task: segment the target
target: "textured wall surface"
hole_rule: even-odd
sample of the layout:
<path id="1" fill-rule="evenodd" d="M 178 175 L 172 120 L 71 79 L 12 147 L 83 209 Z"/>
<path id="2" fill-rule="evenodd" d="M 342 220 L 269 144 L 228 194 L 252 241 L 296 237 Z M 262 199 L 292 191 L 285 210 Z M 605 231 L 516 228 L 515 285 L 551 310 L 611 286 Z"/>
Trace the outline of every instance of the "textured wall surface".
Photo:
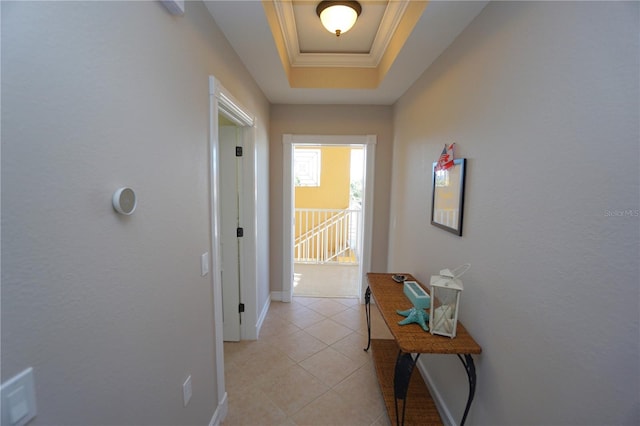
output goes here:
<path id="1" fill-rule="evenodd" d="M 472 265 L 463 280 L 461 320 L 484 349 L 477 358 L 478 388 L 468 423 L 487 425 L 541 424 L 639 424 L 639 216 L 639 4 L 635 2 L 496 2 L 489 5 L 397 103 L 394 110 L 394 150 L 389 270 L 410 271 L 426 282 L 443 267 L 454 267 L 469 261 Z M 457 142 L 456 156 L 469 159 L 463 237 L 458 237 L 430 225 L 431 191 L 431 163 L 436 161 L 445 143 Z M 422 360 L 455 420 L 459 423 L 468 391 L 463 369 L 456 357 L 426 356 Z"/>
<path id="2" fill-rule="evenodd" d="M 160 2 L 2 2 L 2 381 L 29 366 L 34 366 L 38 415 L 31 425 L 208 424 L 217 405 L 213 312 L 211 276 L 200 277 L 200 254 L 210 250 L 209 181 L 209 75 L 214 75 L 243 105 L 258 115 L 258 144 L 262 180 L 266 174 L 268 102 L 250 77 L 201 2 L 187 2 L 185 17 L 170 16 Z M 129 218 L 114 213 L 110 196 L 120 186 L 132 186 L 139 196 L 137 211 Z M 182 383 L 191 374 L 194 394 L 189 405 L 183 408 Z"/>

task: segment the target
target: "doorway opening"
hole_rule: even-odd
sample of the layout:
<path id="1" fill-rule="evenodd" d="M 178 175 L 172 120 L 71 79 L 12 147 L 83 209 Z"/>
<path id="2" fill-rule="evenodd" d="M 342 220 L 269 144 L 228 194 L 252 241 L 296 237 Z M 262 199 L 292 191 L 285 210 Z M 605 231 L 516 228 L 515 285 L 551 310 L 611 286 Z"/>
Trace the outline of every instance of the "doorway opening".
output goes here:
<path id="1" fill-rule="evenodd" d="M 216 325 L 216 350 L 221 349 L 223 341 L 255 340 L 258 334 L 257 307 L 257 204 L 254 196 L 257 170 L 254 118 L 225 89 L 214 77 L 210 77 L 210 173 L 212 280 L 214 299 L 214 317 Z"/>
<path id="2" fill-rule="evenodd" d="M 293 168 L 294 172 L 294 216 L 293 221 L 295 225 L 293 253 L 294 257 L 294 296 L 317 297 L 357 298 L 360 294 L 358 272 L 362 254 L 362 199 L 364 184 L 364 148 L 359 145 L 352 146 L 322 145 L 315 146 L 294 144 Z"/>
<path id="3" fill-rule="evenodd" d="M 242 128 L 220 113 L 218 118 L 220 193 L 220 229 L 221 247 L 220 251 L 223 310 L 223 332 L 225 341 L 239 341 L 241 337 L 242 312 L 239 308 L 242 302 L 241 295 L 241 290 L 243 282 L 242 256 L 243 242 L 240 232 L 243 228 L 242 210 L 243 206 L 242 195 L 244 191 L 242 178 L 243 170 L 243 157 L 235 154 L 238 149 L 243 150 L 243 145 L 241 137 Z"/>
<path id="4" fill-rule="evenodd" d="M 354 297 L 363 300 L 363 284 L 365 275 L 370 269 L 371 238 L 373 199 L 373 173 L 376 136 L 372 135 L 351 136 L 284 135 L 284 206 L 283 301 L 290 301 L 294 295 L 320 297 Z"/>

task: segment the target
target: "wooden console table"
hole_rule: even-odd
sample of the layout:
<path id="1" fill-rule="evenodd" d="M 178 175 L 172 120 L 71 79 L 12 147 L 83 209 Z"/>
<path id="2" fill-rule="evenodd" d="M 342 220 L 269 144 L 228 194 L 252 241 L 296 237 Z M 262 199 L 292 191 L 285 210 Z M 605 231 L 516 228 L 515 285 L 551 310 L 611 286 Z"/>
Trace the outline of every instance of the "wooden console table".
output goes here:
<path id="1" fill-rule="evenodd" d="M 474 340 L 462 324 L 458 321 L 455 339 L 426 332 L 417 324 L 398 325 L 398 322 L 404 318 L 397 314 L 397 310 L 405 310 L 411 307 L 411 303 L 403 291 L 403 285 L 394 281 L 391 273 L 367 273 L 368 287 L 365 294 L 365 298 L 368 332 L 368 346 L 363 350 L 368 351 L 371 345 L 370 296 L 374 297 L 376 304 L 397 345 L 398 353 L 395 364 L 392 389 L 395 403 L 395 418 L 398 425 L 404 424 L 408 390 L 410 390 L 411 374 L 421 353 L 456 354 L 461 361 L 467 374 L 469 383 L 469 392 L 466 406 L 460 425 L 464 424 L 474 397 L 476 381 L 475 365 L 471 354 L 481 354 L 481 348 Z M 374 353 L 377 346 L 389 348 L 388 343 L 374 343 Z M 398 400 L 403 401 L 402 413 L 399 413 Z M 411 274 L 402 274 L 412 281 L 417 281 Z M 379 379 L 382 383 L 379 369 L 377 368 Z M 426 291 L 428 287 L 422 286 Z M 416 354 L 415 359 L 411 354 Z"/>

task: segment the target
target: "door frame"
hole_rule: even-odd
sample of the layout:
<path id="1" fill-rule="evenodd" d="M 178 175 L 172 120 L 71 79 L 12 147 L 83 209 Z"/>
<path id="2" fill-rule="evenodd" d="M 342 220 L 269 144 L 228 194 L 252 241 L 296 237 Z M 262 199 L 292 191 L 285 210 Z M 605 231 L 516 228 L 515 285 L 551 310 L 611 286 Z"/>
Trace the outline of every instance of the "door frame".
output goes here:
<path id="1" fill-rule="evenodd" d="M 363 203 L 364 211 L 362 235 L 362 257 L 359 267 L 360 286 L 359 299 L 360 303 L 364 303 L 364 286 L 366 282 L 366 273 L 371 270 L 371 253 L 373 222 L 374 180 L 376 135 L 307 135 L 283 134 L 283 263 L 282 302 L 291 302 L 293 297 L 294 260 L 293 256 L 294 234 L 293 230 L 294 200 L 293 171 L 293 155 L 294 145 L 332 145 L 337 146 L 354 145 L 363 146 L 365 153 L 364 183 L 365 187 Z"/>
<path id="2" fill-rule="evenodd" d="M 215 364 L 219 407 L 222 407 L 222 418 L 226 415 L 227 399 L 224 376 L 223 311 L 222 298 L 220 217 L 219 130 L 218 115 L 222 114 L 242 128 L 245 162 L 243 173 L 244 190 L 243 199 L 243 225 L 245 230 L 241 253 L 244 271 L 241 283 L 241 300 L 245 305 L 245 316 L 241 328 L 241 339 L 257 339 L 257 220 L 255 192 L 257 168 L 256 155 L 256 119 L 247 109 L 242 107 L 214 76 L 209 76 L 209 167 L 210 235 L 211 267 L 210 282 L 213 292 L 213 305 Z"/>

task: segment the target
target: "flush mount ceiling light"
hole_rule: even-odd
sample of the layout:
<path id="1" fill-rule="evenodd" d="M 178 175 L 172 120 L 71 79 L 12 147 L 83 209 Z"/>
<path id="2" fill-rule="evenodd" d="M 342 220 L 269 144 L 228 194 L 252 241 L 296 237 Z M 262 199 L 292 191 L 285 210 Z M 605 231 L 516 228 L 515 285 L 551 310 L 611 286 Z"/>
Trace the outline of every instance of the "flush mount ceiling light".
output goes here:
<path id="1" fill-rule="evenodd" d="M 338 36 L 352 28 L 361 12 L 363 7 L 356 1 L 336 1 L 326 0 L 320 2 L 317 7 L 316 11 L 323 25 L 329 32 L 334 33 Z"/>

